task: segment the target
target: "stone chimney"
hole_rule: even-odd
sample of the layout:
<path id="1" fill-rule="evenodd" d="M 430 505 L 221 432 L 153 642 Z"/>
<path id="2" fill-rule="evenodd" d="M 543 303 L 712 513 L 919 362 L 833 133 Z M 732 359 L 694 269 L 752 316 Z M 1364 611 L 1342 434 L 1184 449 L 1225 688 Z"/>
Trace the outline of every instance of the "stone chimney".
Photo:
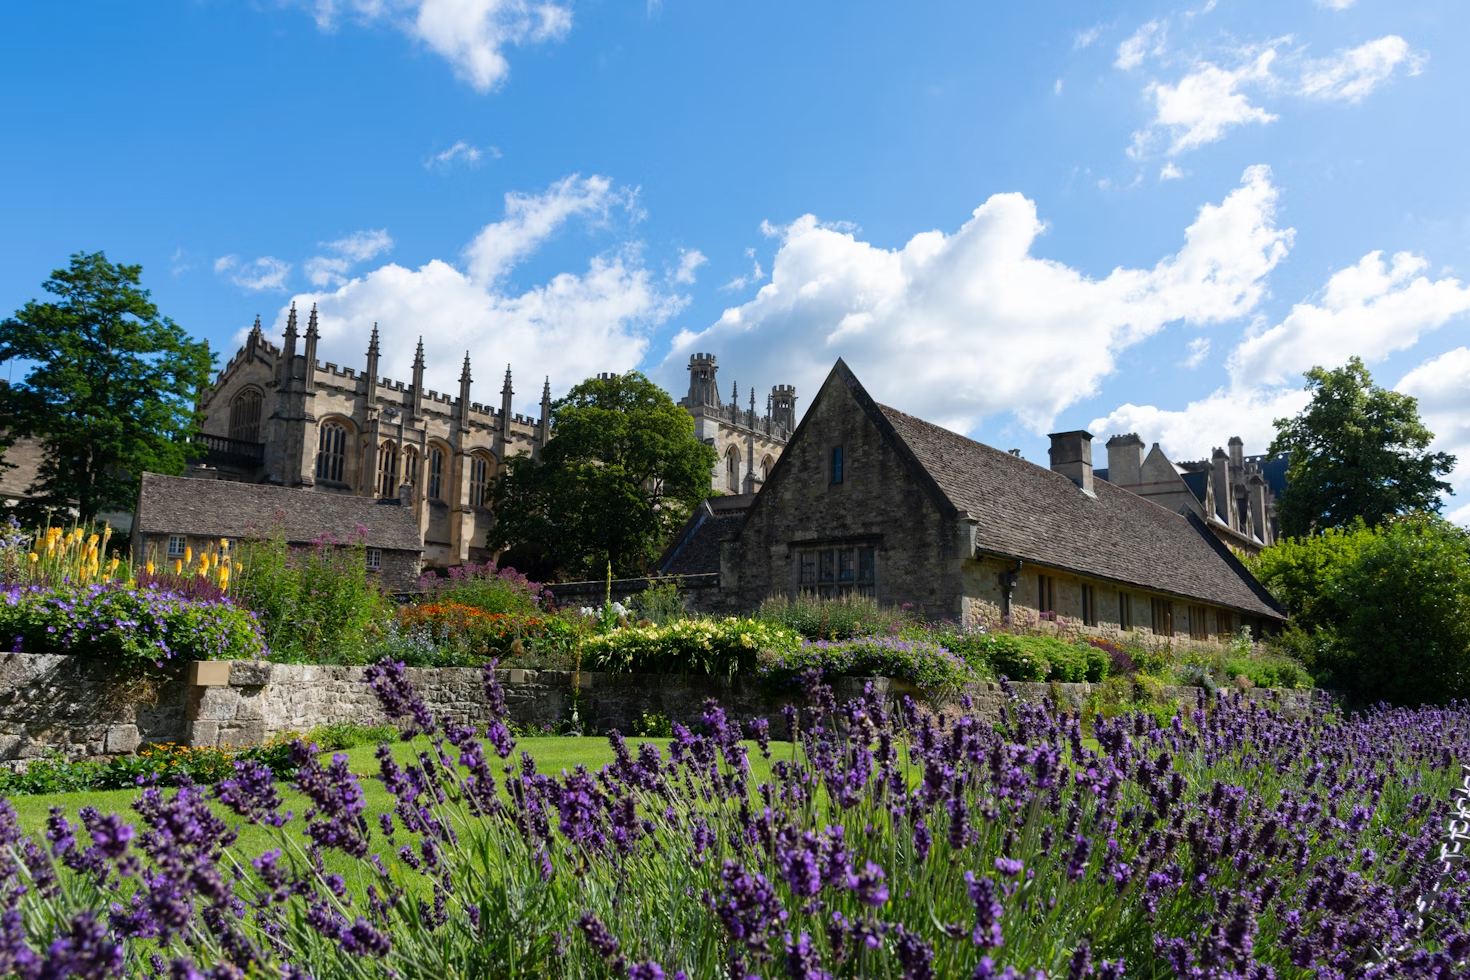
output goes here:
<path id="1" fill-rule="evenodd" d="M 1135 432 L 1112 437 L 1106 445 L 1108 462 L 1108 481 L 1117 486 L 1132 488 L 1143 483 L 1141 469 L 1145 454 L 1145 444 Z"/>
<path id="2" fill-rule="evenodd" d="M 1066 432 L 1050 434 L 1050 468 L 1070 479 L 1089 495 L 1094 495 L 1091 443 L 1092 435 L 1083 429 Z"/>
<path id="3" fill-rule="evenodd" d="M 1209 515 L 1217 518 L 1230 527 L 1235 528 L 1237 521 L 1234 498 L 1229 479 L 1229 458 L 1225 450 L 1215 447 L 1212 458 L 1210 476 L 1212 486 L 1216 513 Z"/>

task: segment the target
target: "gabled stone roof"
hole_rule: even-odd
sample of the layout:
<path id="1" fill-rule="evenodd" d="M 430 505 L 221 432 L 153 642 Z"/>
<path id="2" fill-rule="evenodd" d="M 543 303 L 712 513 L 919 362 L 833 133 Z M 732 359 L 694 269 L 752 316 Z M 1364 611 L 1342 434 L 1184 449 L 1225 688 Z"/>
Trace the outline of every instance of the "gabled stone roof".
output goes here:
<path id="1" fill-rule="evenodd" d="M 231 481 L 187 478 L 148 473 L 143 474 L 134 529 L 144 535 L 177 534 L 204 537 L 248 538 L 267 537 L 282 529 L 289 544 L 307 544 L 325 534 L 342 543 L 354 542 L 359 525 L 368 529 L 367 546 L 382 549 L 422 552 L 423 548 L 413 510 L 400 505 L 399 501 Z"/>
<path id="2" fill-rule="evenodd" d="M 887 406 L 874 405 L 957 515 L 966 513 L 976 521 L 977 549 L 984 553 L 1023 560 L 1191 599 L 1228 606 L 1259 616 L 1284 619 L 1282 609 L 1230 551 L 1194 517 L 1180 515 L 1100 479 L 1094 481 L 1094 496 L 1089 496 L 1067 477 Z"/>

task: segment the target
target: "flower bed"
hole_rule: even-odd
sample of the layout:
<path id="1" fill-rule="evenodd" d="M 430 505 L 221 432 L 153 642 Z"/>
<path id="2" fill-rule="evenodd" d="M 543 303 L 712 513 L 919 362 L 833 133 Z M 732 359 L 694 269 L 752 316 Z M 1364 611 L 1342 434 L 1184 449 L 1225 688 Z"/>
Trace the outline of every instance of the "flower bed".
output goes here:
<path id="1" fill-rule="evenodd" d="M 395 800 L 376 816 L 345 760 L 298 747 L 291 755 L 307 811 L 291 817 L 265 768 L 245 760 L 216 788 L 147 789 L 135 805 L 136 827 L 114 815 L 53 813 L 43 840 L 24 838 L 8 805 L 0 804 L 0 973 L 29 977 L 236 976 L 440 980 L 444 977 L 802 977 L 1077 977 L 1241 977 L 1464 976 L 1470 946 L 1463 921 L 1470 880 L 1447 870 L 1439 852 L 1463 758 L 1470 758 L 1470 709 L 1376 710 L 1348 718 L 1320 708 L 1294 718 L 1232 696 L 1161 725 L 1145 713 L 1097 720 L 1094 751 L 1074 718 L 1018 704 L 994 730 L 970 717 L 916 717 L 891 703 L 852 703 L 834 715 L 830 692 L 815 688 L 810 708 L 789 717 L 803 745 L 773 767 L 772 785 L 755 787 L 742 731 L 710 703 L 700 735 L 678 726 L 668 753 L 611 739 L 616 761 L 601 770 L 540 774 L 529 756 L 506 772 L 516 749 L 493 672 L 484 677 L 493 720 L 486 731 L 436 721 L 395 665 L 374 669 L 372 685 L 386 711 L 420 730 L 422 755 L 404 767 L 383 750 L 380 781 Z M 237 846 L 226 808 L 273 842 L 264 854 Z M 751 732 L 767 752 L 767 728 Z"/>
<path id="2" fill-rule="evenodd" d="M 477 607 L 460 603 L 426 603 L 402 607 L 397 614 L 400 631 L 427 631 L 436 641 L 442 653 L 433 665 L 475 665 L 492 657 L 523 656 L 531 649 L 564 649 L 574 642 L 578 630 L 573 624 L 555 616 L 489 612 Z"/>
<path id="3" fill-rule="evenodd" d="M 922 640 L 907 640 L 894 637 L 861 637 L 851 640 L 806 642 L 801 647 L 781 654 L 760 668 L 761 676 L 777 686 L 794 687 L 811 671 L 816 670 L 824 677 L 851 676 L 883 676 L 908 682 L 929 690 L 958 687 L 974 679 L 974 674 L 963 660 L 944 647 Z"/>
<path id="4" fill-rule="evenodd" d="M 582 647 L 583 665 L 591 669 L 620 673 L 660 673 L 726 676 L 754 672 L 761 652 L 774 656 L 797 648 L 802 639 L 794 631 L 753 619 L 728 618 L 721 620 L 683 620 L 661 626 L 625 627 L 585 639 Z"/>

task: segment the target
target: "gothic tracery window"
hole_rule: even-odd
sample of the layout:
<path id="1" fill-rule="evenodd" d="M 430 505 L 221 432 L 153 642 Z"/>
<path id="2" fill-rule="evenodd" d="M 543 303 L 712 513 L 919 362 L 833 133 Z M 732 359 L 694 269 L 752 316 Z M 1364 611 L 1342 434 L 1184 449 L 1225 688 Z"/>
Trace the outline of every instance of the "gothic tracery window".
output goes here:
<path id="1" fill-rule="evenodd" d="M 397 444 L 390 440 L 385 440 L 380 447 L 378 461 L 378 496 L 385 498 L 396 497 L 398 489 L 397 468 L 398 457 Z"/>
<path id="2" fill-rule="evenodd" d="M 475 454 L 470 457 L 470 507 L 487 507 L 489 503 L 489 469 L 488 460 L 483 455 Z"/>
<path id="3" fill-rule="evenodd" d="M 726 456 L 726 464 L 727 488 L 730 493 L 740 493 L 740 460 L 738 451 L 735 447 L 731 447 Z"/>
<path id="4" fill-rule="evenodd" d="M 319 429 L 319 442 L 316 466 L 316 479 L 340 483 L 344 482 L 347 440 L 347 427 L 339 422 L 329 421 L 322 424 Z"/>
<path id="5" fill-rule="evenodd" d="M 445 463 L 445 452 L 438 446 L 430 446 L 427 453 L 427 497 L 432 500 L 444 500 L 443 492 Z"/>
<path id="6" fill-rule="evenodd" d="M 229 439 L 253 443 L 260 442 L 260 431 L 262 400 L 261 392 L 254 388 L 247 388 L 236 395 L 231 404 L 229 419 Z"/>
<path id="7" fill-rule="evenodd" d="M 403 452 L 403 482 L 417 488 L 419 461 L 418 449 L 408 445 Z"/>

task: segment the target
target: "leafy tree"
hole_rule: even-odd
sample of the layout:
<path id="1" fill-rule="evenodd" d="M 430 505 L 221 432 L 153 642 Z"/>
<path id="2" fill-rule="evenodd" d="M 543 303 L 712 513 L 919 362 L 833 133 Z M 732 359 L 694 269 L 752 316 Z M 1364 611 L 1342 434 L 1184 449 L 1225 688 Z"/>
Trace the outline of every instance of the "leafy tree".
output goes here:
<path id="1" fill-rule="evenodd" d="M 643 574 L 667 538 L 710 491 L 710 471 L 718 459 L 715 451 L 695 438 L 692 418 L 662 389 L 640 373 L 585 380 L 552 406 L 554 433 L 538 461 L 523 455 L 509 460 L 491 495 L 496 519 L 487 543 L 493 549 L 512 547 L 543 556 L 558 569 L 575 576 L 601 577 L 610 561 L 617 576 Z"/>
<path id="2" fill-rule="evenodd" d="M 1306 373 L 1306 389 L 1313 393 L 1310 405 L 1295 418 L 1274 420 L 1278 433 L 1269 450 L 1272 455 L 1289 455 L 1287 486 L 1278 507 L 1283 534 L 1299 537 L 1328 527 L 1345 527 L 1358 517 L 1373 525 L 1391 515 L 1416 511 L 1437 512 L 1441 506 L 1439 495 L 1451 486 L 1438 478 L 1455 467 L 1455 456 L 1426 450 L 1434 435 L 1420 422 L 1416 398 L 1374 385 L 1360 358 L 1353 357 L 1344 367 L 1331 370 L 1315 367 Z"/>
<path id="3" fill-rule="evenodd" d="M 1411 705 L 1470 696 L 1470 533 L 1430 513 L 1392 517 L 1376 529 L 1359 520 L 1351 526 L 1300 539 L 1286 539 L 1261 553 L 1254 566 L 1259 578 L 1287 607 L 1294 620 L 1287 643 L 1306 660 L 1323 685 L 1343 691 L 1360 703 L 1382 700 Z"/>
<path id="4" fill-rule="evenodd" d="M 82 521 L 92 520 L 101 510 L 132 508 L 142 471 L 181 474 L 191 451 L 189 437 L 198 429 L 194 401 L 198 389 L 208 382 L 213 360 L 206 343 L 193 341 L 179 326 L 160 314 L 140 284 L 141 266 L 113 265 L 102 252 L 72 254 L 69 268 L 56 270 L 42 286 L 60 301 L 43 303 L 33 300 L 0 324 L 0 360 L 17 359 L 28 366 L 27 378 L 0 393 L 0 420 L 9 441 L 22 436 L 44 439 L 43 459 L 30 490 L 39 506 L 76 507 Z"/>

